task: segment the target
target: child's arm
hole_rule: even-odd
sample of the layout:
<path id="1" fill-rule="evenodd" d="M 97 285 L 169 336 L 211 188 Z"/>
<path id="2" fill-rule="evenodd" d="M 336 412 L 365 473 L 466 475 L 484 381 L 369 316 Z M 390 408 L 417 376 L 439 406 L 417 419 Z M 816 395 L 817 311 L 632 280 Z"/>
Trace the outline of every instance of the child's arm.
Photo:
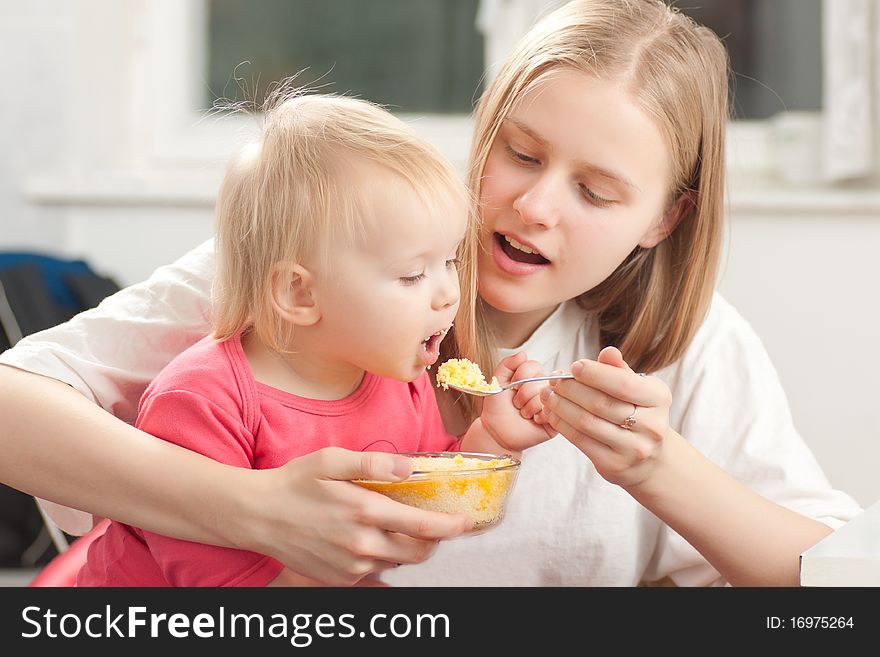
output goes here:
<path id="1" fill-rule="evenodd" d="M 658 377 L 638 377 L 626 364 L 617 349 L 607 347 L 595 361 L 580 361 L 571 367 L 576 380 L 556 382 L 543 396 L 549 422 L 591 460 L 600 474 L 608 481 L 619 485 L 687 541 L 731 584 L 755 586 L 797 586 L 799 582 L 799 554 L 832 531 L 828 526 L 765 499 L 714 464 L 669 426 L 668 413 L 672 398 L 668 388 Z M 631 414 L 636 422 L 628 429 L 619 425 Z"/>
<path id="2" fill-rule="evenodd" d="M 482 415 L 474 421 L 462 438 L 460 447 L 461 451 L 501 454 L 507 453 L 518 457 L 522 450 L 545 441 L 556 433 L 544 421 L 540 392 L 547 386 L 546 382 L 532 382 L 501 393 L 483 398 Z M 520 352 L 501 361 L 495 371 L 495 376 L 501 385 L 517 380 L 542 375 L 541 365 L 534 361 L 528 361 L 525 353 Z"/>

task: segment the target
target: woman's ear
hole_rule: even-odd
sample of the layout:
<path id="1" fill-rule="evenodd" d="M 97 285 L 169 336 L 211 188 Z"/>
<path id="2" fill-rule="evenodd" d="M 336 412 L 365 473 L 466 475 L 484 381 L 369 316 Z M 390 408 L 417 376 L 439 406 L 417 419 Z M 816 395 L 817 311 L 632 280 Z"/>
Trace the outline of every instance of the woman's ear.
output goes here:
<path id="1" fill-rule="evenodd" d="M 647 249 L 652 248 L 664 240 L 672 233 L 683 218 L 696 207 L 696 194 L 690 191 L 682 193 L 667 211 L 663 215 L 658 223 L 652 226 L 642 238 L 639 243 L 641 247 Z"/>
<path id="2" fill-rule="evenodd" d="M 273 307 L 276 313 L 285 320 L 297 326 L 310 326 L 316 323 L 321 317 L 316 298 L 315 278 L 311 272 L 300 264 L 292 263 L 278 264 L 272 273 L 271 288 L 271 296 Z"/>

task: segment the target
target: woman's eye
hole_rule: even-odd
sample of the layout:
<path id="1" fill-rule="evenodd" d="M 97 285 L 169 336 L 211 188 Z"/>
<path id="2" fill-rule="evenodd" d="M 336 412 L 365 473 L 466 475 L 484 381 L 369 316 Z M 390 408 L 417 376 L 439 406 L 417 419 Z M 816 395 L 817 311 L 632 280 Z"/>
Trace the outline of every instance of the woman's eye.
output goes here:
<path id="1" fill-rule="evenodd" d="M 520 162 L 527 164 L 532 164 L 539 163 L 537 159 L 516 150 L 511 146 L 507 143 L 506 149 L 511 157 Z"/>
<path id="2" fill-rule="evenodd" d="M 413 285 L 425 278 L 425 273 L 423 272 L 418 274 L 407 276 L 401 277 L 399 280 L 405 285 Z"/>
<path id="3" fill-rule="evenodd" d="M 446 263 L 447 268 L 455 268 L 460 264 L 460 260 L 458 257 L 447 260 Z"/>
<path id="4" fill-rule="evenodd" d="M 607 207 L 614 203 L 614 201 L 600 196 L 594 192 L 584 184 L 579 185 L 582 194 L 587 201 L 599 207 Z"/>

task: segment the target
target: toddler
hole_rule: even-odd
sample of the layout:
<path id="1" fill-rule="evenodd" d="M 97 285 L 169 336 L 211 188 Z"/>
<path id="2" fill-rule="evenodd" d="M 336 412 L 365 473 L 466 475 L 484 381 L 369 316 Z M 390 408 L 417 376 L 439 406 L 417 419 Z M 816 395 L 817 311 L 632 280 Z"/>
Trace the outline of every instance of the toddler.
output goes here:
<path id="1" fill-rule="evenodd" d="M 529 386 L 485 402 L 481 414 L 461 436 L 450 435 L 444 427 L 427 371 L 440 357 L 441 341 L 453 331 L 450 355 L 473 352 L 476 235 L 469 217 L 467 191 L 448 162 L 403 122 L 371 103 L 350 98 L 299 94 L 282 100 L 266 113 L 261 141 L 242 150 L 230 163 L 218 197 L 213 332 L 172 361 L 149 386 L 139 405 L 137 427 L 226 464 L 253 469 L 273 468 L 325 446 L 392 452 L 457 450 L 514 454 L 549 437 L 545 428 L 518 412 L 539 390 Z M 139 586 L 249 586 L 302 584 L 306 579 L 268 556 L 170 538 L 116 522 L 91 547 L 78 585 Z M 540 368 L 520 353 L 502 362 L 495 374 L 503 382 L 533 374 Z"/>

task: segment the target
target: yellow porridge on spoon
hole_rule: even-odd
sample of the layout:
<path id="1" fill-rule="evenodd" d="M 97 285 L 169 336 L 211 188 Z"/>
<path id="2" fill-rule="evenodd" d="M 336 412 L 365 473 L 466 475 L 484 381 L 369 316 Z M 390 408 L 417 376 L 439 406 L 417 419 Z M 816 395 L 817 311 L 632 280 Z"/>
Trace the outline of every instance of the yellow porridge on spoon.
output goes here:
<path id="1" fill-rule="evenodd" d="M 500 388 L 497 378 L 493 377 L 491 383 L 487 382 L 478 365 L 465 358 L 445 360 L 438 368 L 436 378 L 438 385 L 446 389 L 450 386 L 481 391 L 499 390 Z"/>

